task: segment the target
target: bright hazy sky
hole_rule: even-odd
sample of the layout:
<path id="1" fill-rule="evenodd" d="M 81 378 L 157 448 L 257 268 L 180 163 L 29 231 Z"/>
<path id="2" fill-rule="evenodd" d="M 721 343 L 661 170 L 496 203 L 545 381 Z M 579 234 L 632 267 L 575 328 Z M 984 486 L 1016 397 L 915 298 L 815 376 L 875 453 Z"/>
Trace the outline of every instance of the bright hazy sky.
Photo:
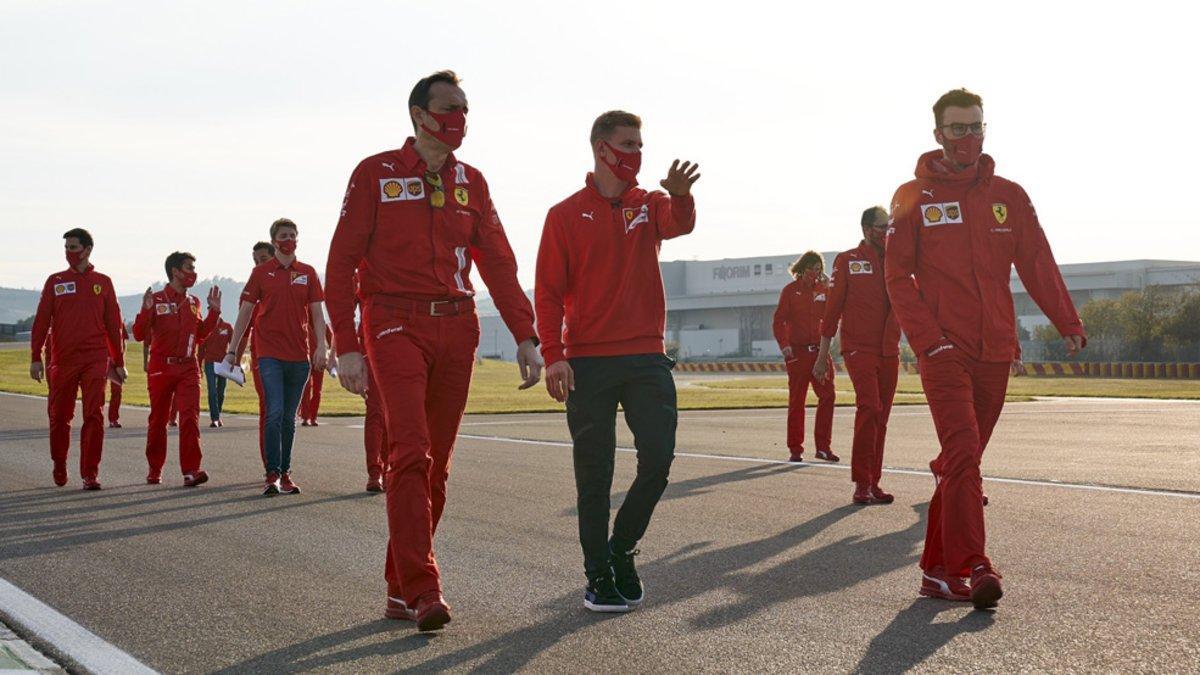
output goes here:
<path id="1" fill-rule="evenodd" d="M 1186 3 L 951 2 L 822 3 L 814 10 L 797 3 L 536 2 L 8 2 L 0 5 L 0 285 L 32 288 L 63 267 L 61 233 L 74 225 L 90 228 L 98 242 L 92 259 L 125 294 L 162 281 L 162 258 L 175 248 L 194 252 L 200 276 L 248 277 L 251 245 L 277 216 L 290 216 L 300 225 L 300 258 L 322 269 L 347 178 L 360 158 L 401 145 L 411 130 L 405 102 L 415 80 L 441 67 L 458 70 L 470 102 L 469 135 L 457 155 L 486 174 L 521 267 L 521 282 L 528 288 L 546 208 L 578 189 L 592 161 L 586 135 L 597 113 L 619 107 L 642 115 L 645 146 L 642 183 L 656 186 L 674 156 L 700 161 L 703 177 L 696 187 L 699 220 L 695 234 L 664 245 L 663 259 L 717 258 L 842 249 L 858 242 L 858 215 L 868 204 L 887 204 L 896 186 L 910 178 L 918 154 L 933 148 L 931 104 L 944 90 L 965 85 L 983 95 L 989 131 L 984 150 L 996 157 L 998 173 L 1022 183 L 1033 199 L 1061 263 L 1135 258 L 1200 259 L 1196 193 L 1200 136 L 1191 129 L 1200 98 L 1194 79 L 1196 21 Z"/>

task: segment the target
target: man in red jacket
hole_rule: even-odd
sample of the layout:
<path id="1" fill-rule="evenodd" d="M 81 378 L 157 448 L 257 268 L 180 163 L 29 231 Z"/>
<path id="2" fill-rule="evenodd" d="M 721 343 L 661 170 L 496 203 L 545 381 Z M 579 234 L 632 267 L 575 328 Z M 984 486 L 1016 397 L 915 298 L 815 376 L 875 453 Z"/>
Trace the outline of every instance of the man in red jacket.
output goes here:
<path id="1" fill-rule="evenodd" d="M 861 504 L 891 504 L 895 498 L 879 487 L 887 425 L 898 379 L 900 329 L 890 305 L 883 274 L 883 249 L 889 217 L 886 209 L 876 206 L 863 211 L 861 222 L 863 239 L 856 248 L 840 253 L 834 262 L 822 326 L 820 346 L 813 370 L 813 378 L 819 382 L 826 378 L 830 368 L 830 343 L 841 326 L 841 354 L 855 390 L 856 406 L 852 455 L 851 477 L 856 486 L 852 501 Z"/>
<path id="2" fill-rule="evenodd" d="M 188 253 L 176 251 L 167 257 L 164 265 L 169 281 L 162 291 L 145 290 L 142 307 L 133 325 L 134 337 L 140 341 L 152 340 L 146 345 L 150 355 L 147 377 L 151 408 L 148 420 L 146 455 L 148 462 L 147 484 L 160 484 L 167 448 L 167 423 L 172 400 L 178 408 L 180 426 L 179 439 L 180 467 L 185 487 L 194 487 L 206 482 L 210 476 L 201 467 L 202 456 L 199 427 L 199 365 L 197 359 L 197 348 L 216 327 L 220 319 L 221 292 L 217 286 L 210 287 L 207 316 L 201 321 L 200 300 L 186 291 L 195 284 L 197 276 L 194 265 L 195 257 Z"/>
<path id="3" fill-rule="evenodd" d="M 1075 355 L 1086 343 L 1085 333 L 1028 195 L 1018 184 L 995 175 L 993 158 L 982 153 L 985 126 L 981 98 L 963 88 L 946 93 L 934 104 L 935 138 L 942 148 L 920 156 L 915 178 L 895 191 L 885 257 L 885 280 L 893 308 L 919 362 L 921 378 L 942 450 L 930 466 L 938 484 L 929 507 L 921 595 L 971 601 L 979 608 L 994 606 L 1002 595 L 1001 578 L 986 555 L 981 469 L 981 457 L 1003 406 L 1016 335 L 1010 276 L 1013 265 L 1030 295 L 1064 338 L 1069 356 Z"/>
<path id="4" fill-rule="evenodd" d="M 456 74 L 443 70 L 419 81 L 409 96 L 409 110 L 415 132 L 401 148 L 363 159 L 351 175 L 327 264 L 328 304 L 343 388 L 361 395 L 369 384 L 363 357 L 364 349 L 384 407 L 389 441 L 387 504 L 390 536 L 386 572 L 388 591 L 387 616 L 416 619 L 421 631 L 441 629 L 450 619 L 450 610 L 442 595 L 440 575 L 431 543 L 443 510 L 452 449 L 466 402 L 480 331 L 469 277 L 473 261 L 518 345 L 518 362 L 526 389 L 540 380 L 541 360 L 537 353 L 532 308 L 517 279 L 515 259 L 482 174 L 453 156 L 465 136 L 467 101 Z M 356 271 L 363 303 L 364 343 L 360 344 L 354 320 Z"/>
<path id="5" fill-rule="evenodd" d="M 828 287 L 828 282 L 823 273 L 824 263 L 823 257 L 815 251 L 808 251 L 795 261 L 789 270 L 795 279 L 782 289 L 773 322 L 774 335 L 784 357 L 789 380 L 789 402 L 787 424 L 787 442 L 790 453 L 790 461 L 801 462 L 804 449 L 806 398 L 810 384 L 818 399 L 814 436 L 817 458 L 836 463 L 841 459 L 831 450 L 832 426 L 835 398 L 832 367 L 827 368 L 825 378 L 814 378 L 814 367 L 818 359 L 821 321 L 825 313 Z M 823 358 L 828 362 L 830 357 L 826 354 Z"/>
<path id="6" fill-rule="evenodd" d="M 216 374 L 215 368 L 216 364 L 222 361 L 227 352 L 232 335 L 233 327 L 227 321 L 219 320 L 215 327 L 208 335 L 202 344 L 200 353 L 204 371 L 210 420 L 210 428 L 222 427 L 221 415 L 227 380 Z"/>
<path id="7" fill-rule="evenodd" d="M 312 372 L 302 394 L 300 406 L 300 415 L 302 422 L 302 426 L 318 426 L 317 417 L 319 409 L 324 375 L 325 370 L 317 370 Z M 330 327 L 326 325 L 325 330 L 326 345 L 333 345 L 333 335 Z M 335 354 L 331 354 L 326 367 L 331 370 L 335 369 L 337 364 Z M 315 355 L 316 343 L 310 339 L 309 347 L 311 359 Z"/>
<path id="8" fill-rule="evenodd" d="M 584 187 L 548 211 L 538 255 L 535 292 L 539 334 L 547 367 L 547 390 L 555 400 L 566 403 L 568 424 L 573 439 L 579 533 L 587 582 L 583 605 L 597 612 L 625 612 L 643 601 L 644 591 L 634 564 L 637 545 L 666 486 L 674 454 L 677 413 L 672 360 L 664 354 L 665 300 L 658 256 L 662 241 L 691 233 L 696 222 L 691 186 L 699 177 L 697 165 L 676 160 L 660 184 L 670 195 L 638 188 L 637 176 L 642 160 L 641 118 L 628 112 L 610 111 L 596 118 L 590 136 L 595 170 L 587 175 Z M 611 540 L 608 527 L 615 454 L 616 413 L 620 404 L 637 446 L 637 474 L 615 519 Z"/>
<path id="9" fill-rule="evenodd" d="M 68 269 L 49 276 L 44 286 L 32 328 L 30 377 L 39 382 L 47 375 L 42 362 L 42 350 L 52 332 L 48 399 L 49 439 L 55 485 L 62 486 L 67 483 L 66 460 L 70 443 L 71 421 L 74 415 L 76 396 L 82 390 L 83 426 L 80 437 L 80 470 L 84 490 L 99 490 L 98 472 L 103 452 L 105 379 L 123 384 L 126 379 L 120 310 L 110 278 L 96 271 L 89 261 L 94 243 L 91 234 L 80 227 L 63 234 Z"/>
<path id="10" fill-rule="evenodd" d="M 264 434 L 266 413 L 265 400 L 260 373 L 258 369 L 257 342 L 255 338 L 254 325 L 258 312 L 258 306 L 255 305 L 246 330 L 236 348 L 236 354 L 245 354 L 248 345 L 250 356 L 250 371 L 258 402 L 258 442 L 260 450 L 260 455 L 265 471 L 267 464 L 265 451 Z M 252 252 L 252 259 L 256 267 L 272 259 L 275 254 L 275 248 L 272 243 L 265 241 L 259 241 L 254 246 Z"/>
<path id="11" fill-rule="evenodd" d="M 120 421 L 120 408 L 122 400 L 123 386 L 115 381 L 109 381 L 110 393 L 110 397 L 108 405 L 108 419 L 110 428 L 122 428 Z M 129 334 L 123 322 L 121 328 L 121 332 L 122 348 L 129 338 Z"/>

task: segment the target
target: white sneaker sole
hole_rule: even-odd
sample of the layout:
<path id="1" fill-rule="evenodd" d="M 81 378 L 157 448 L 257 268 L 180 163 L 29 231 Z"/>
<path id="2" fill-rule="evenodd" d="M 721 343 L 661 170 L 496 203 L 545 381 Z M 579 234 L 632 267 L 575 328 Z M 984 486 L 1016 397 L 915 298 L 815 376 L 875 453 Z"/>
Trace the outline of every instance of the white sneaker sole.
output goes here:
<path id="1" fill-rule="evenodd" d="M 586 599 L 585 598 L 584 603 L 585 608 L 591 611 L 601 613 L 626 613 L 632 611 L 632 607 L 628 605 L 606 605 L 596 604 Z"/>

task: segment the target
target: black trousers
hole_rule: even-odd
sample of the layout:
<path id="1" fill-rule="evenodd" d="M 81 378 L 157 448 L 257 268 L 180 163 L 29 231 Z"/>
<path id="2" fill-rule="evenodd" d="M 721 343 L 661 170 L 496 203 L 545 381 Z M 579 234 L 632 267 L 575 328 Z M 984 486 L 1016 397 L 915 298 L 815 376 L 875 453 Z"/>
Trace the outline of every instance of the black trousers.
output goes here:
<path id="1" fill-rule="evenodd" d="M 609 568 L 608 529 L 616 443 L 616 419 L 618 404 L 623 408 L 626 422 L 633 433 L 637 452 L 637 474 L 613 523 L 613 550 L 631 550 L 644 535 L 656 505 L 667 485 L 669 469 L 674 457 L 677 410 L 676 388 L 671 372 L 674 362 L 662 353 L 624 356 L 571 358 L 569 362 L 574 372 L 575 390 L 570 392 L 567 403 L 567 418 L 572 437 L 580 539 L 584 555 L 586 573 L 591 577 Z"/>

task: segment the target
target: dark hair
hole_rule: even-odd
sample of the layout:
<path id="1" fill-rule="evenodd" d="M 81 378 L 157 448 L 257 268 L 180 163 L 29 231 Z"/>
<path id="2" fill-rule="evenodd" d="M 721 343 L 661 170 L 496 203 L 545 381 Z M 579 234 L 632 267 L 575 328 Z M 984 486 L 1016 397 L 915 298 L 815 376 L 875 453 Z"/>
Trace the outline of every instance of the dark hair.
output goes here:
<path id="1" fill-rule="evenodd" d="M 413 88 L 408 99 L 409 110 L 414 106 L 428 111 L 431 89 L 434 84 L 441 82 L 456 86 L 460 84 L 461 80 L 455 72 L 447 69 L 436 72 L 418 81 Z M 412 120 L 415 131 L 416 121 Z"/>
<path id="2" fill-rule="evenodd" d="M 810 250 L 799 257 L 789 268 L 789 273 L 794 276 L 798 276 L 802 270 L 816 263 L 818 270 L 818 274 L 823 273 L 824 265 L 824 258 L 820 253 Z"/>
<path id="3" fill-rule="evenodd" d="M 92 247 L 94 243 L 91 235 L 86 229 L 80 228 L 73 228 L 63 234 L 63 239 L 76 238 L 83 248 Z"/>
<path id="4" fill-rule="evenodd" d="M 597 117 L 593 124 L 590 135 L 590 143 L 594 144 L 598 140 L 610 138 L 617 127 L 631 127 L 637 129 L 641 128 L 642 121 L 637 115 L 623 111 L 613 110 L 604 113 Z"/>
<path id="5" fill-rule="evenodd" d="M 172 271 L 176 269 L 181 269 L 185 261 L 190 260 L 194 262 L 195 258 L 191 253 L 176 251 L 167 256 L 164 266 L 168 280 L 170 280 Z"/>
<path id="6" fill-rule="evenodd" d="M 273 222 L 270 228 L 270 235 L 273 240 L 279 229 L 284 227 L 288 227 L 294 230 L 298 233 L 298 227 L 291 219 L 285 218 L 279 218 Z"/>
<path id="7" fill-rule="evenodd" d="M 884 207 L 876 205 L 864 210 L 861 217 L 861 226 L 864 227 L 873 226 L 877 214 L 882 213 L 886 218 L 888 215 L 888 211 Z"/>
<path id="8" fill-rule="evenodd" d="M 942 126 L 942 115 L 948 107 L 965 107 L 979 106 L 982 108 L 983 102 L 980 96 L 964 88 L 959 88 L 945 93 L 936 101 L 932 109 L 935 116 L 935 126 L 939 128 Z"/>
<path id="9" fill-rule="evenodd" d="M 253 245 L 252 251 L 256 252 L 265 248 L 271 255 L 275 255 L 275 247 L 272 243 L 264 241 L 260 241 Z"/>

